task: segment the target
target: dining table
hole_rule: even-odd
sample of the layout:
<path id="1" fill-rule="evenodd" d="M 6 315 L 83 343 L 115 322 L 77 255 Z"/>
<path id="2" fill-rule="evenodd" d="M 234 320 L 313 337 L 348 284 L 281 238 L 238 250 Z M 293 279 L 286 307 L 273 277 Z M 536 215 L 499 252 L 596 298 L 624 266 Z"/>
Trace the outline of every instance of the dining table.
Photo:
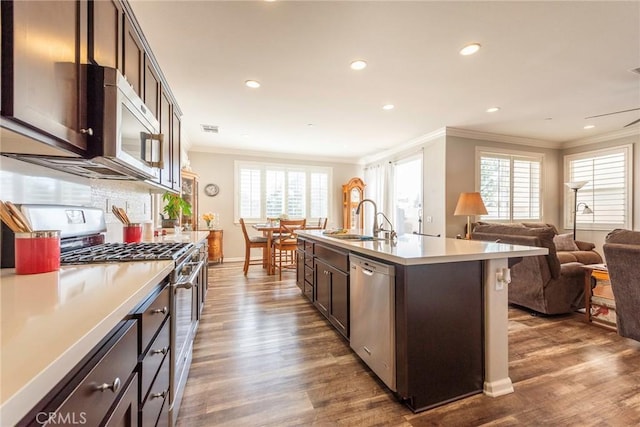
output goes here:
<path id="1" fill-rule="evenodd" d="M 263 236 L 267 238 L 267 246 L 266 251 L 263 252 L 263 264 L 267 266 L 267 272 L 270 276 L 275 273 L 273 266 L 271 264 L 271 255 L 274 232 L 280 232 L 280 226 L 278 222 L 274 221 L 275 222 L 261 223 L 252 224 L 252 228 L 258 231 L 262 232 Z M 319 229 L 324 228 L 320 226 L 310 225 L 304 227 L 305 230 L 315 229 Z"/>
<path id="2" fill-rule="evenodd" d="M 263 236 L 267 238 L 267 246 L 265 251 L 263 251 L 263 265 L 267 265 L 267 274 L 271 275 L 274 274 L 274 270 L 271 264 L 271 256 L 273 237 L 273 233 L 279 231 L 280 229 L 279 223 L 275 222 L 271 222 L 269 223 L 261 223 L 253 224 L 252 227 L 256 230 L 262 232 Z"/>

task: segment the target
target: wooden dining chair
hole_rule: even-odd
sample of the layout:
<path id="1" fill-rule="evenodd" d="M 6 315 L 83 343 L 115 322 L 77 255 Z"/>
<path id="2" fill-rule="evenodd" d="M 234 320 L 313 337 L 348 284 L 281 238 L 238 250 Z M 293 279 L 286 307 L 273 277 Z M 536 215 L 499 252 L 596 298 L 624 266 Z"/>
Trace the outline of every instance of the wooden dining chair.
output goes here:
<path id="1" fill-rule="evenodd" d="M 296 230 L 304 229 L 306 224 L 306 218 L 299 220 L 280 220 L 279 226 L 278 237 L 273 239 L 271 251 L 271 266 L 273 271 L 278 270 L 279 280 L 282 280 L 282 272 L 284 268 L 295 268 L 296 257 L 295 252 L 297 248 L 297 239 Z"/>
<path id="2" fill-rule="evenodd" d="M 250 257 L 252 248 L 261 248 L 263 252 L 262 260 L 261 258 L 260 263 L 261 266 L 266 267 L 265 253 L 267 248 L 267 238 L 260 236 L 249 236 L 246 227 L 245 223 L 243 218 L 240 218 L 240 222 L 245 242 L 245 257 L 243 270 L 246 277 L 248 271 L 249 265 L 258 265 L 257 261 L 252 262 Z"/>

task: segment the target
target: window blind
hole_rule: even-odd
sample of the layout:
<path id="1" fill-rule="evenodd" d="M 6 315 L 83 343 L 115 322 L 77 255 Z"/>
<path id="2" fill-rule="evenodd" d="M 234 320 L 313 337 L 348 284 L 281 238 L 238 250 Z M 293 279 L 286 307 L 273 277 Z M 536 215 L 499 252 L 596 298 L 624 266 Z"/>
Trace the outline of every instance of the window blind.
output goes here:
<path id="1" fill-rule="evenodd" d="M 565 157 L 565 177 L 567 181 L 588 181 L 577 193 L 577 204 L 583 203 L 589 206 L 593 212 L 592 214 L 584 214 L 581 204 L 576 213 L 576 223 L 586 228 L 605 229 L 616 227 L 629 227 L 630 219 L 630 187 L 631 165 L 630 160 L 631 146 L 625 146 L 612 149 L 594 151 Z M 574 192 L 569 190 L 565 205 L 566 226 L 572 226 L 574 202 Z"/>
<path id="2" fill-rule="evenodd" d="M 327 217 L 329 212 L 331 193 L 331 168 L 315 167 L 300 165 L 283 165 L 236 161 L 235 165 L 237 186 L 236 199 L 236 221 L 240 218 L 257 221 L 278 217 L 284 213 L 292 218 L 310 218 Z"/>
<path id="3" fill-rule="evenodd" d="M 488 213 L 481 218 L 490 220 L 507 221 L 539 220 L 541 216 L 541 182 L 542 160 L 541 156 L 530 156 L 500 153 L 479 152 L 479 180 L 480 192 Z"/>

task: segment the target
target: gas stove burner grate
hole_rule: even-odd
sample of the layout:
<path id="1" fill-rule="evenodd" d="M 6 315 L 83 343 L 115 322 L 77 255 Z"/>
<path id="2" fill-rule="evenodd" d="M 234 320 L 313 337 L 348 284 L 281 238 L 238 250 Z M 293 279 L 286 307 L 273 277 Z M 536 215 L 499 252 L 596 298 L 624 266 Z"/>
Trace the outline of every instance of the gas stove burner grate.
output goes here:
<path id="1" fill-rule="evenodd" d="M 93 246 L 67 252 L 61 253 L 61 264 L 76 264 L 93 263 L 116 262 L 160 260 L 177 260 L 195 246 L 191 243 L 107 243 L 99 245 Z"/>

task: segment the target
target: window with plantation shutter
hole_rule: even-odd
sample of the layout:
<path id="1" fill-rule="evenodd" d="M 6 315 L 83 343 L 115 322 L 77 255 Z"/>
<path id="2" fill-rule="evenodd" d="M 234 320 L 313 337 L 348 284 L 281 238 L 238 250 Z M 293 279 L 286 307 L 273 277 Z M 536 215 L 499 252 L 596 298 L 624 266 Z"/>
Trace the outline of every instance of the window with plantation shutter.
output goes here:
<path id="1" fill-rule="evenodd" d="M 567 187 L 565 193 L 565 228 L 573 228 L 573 210 L 575 205 L 574 196 L 577 196 L 576 227 L 582 229 L 609 230 L 613 228 L 631 228 L 631 182 L 632 170 L 631 161 L 632 149 L 631 145 L 618 147 L 565 156 L 565 182 L 586 181 L 585 185 L 575 193 Z M 592 213 L 583 213 L 584 204 L 590 207 Z"/>
<path id="2" fill-rule="evenodd" d="M 236 161 L 235 166 L 236 174 L 236 221 L 240 218 L 255 222 L 263 221 L 269 218 L 275 218 L 285 214 L 292 218 L 305 218 L 312 219 L 328 216 L 331 197 L 331 168 L 316 167 L 297 165 L 283 165 Z"/>
<path id="3" fill-rule="evenodd" d="M 498 153 L 479 150 L 477 154 L 479 179 L 479 191 L 489 214 L 482 216 L 483 220 L 514 222 L 541 220 L 541 193 L 542 155 L 523 153 Z"/>

